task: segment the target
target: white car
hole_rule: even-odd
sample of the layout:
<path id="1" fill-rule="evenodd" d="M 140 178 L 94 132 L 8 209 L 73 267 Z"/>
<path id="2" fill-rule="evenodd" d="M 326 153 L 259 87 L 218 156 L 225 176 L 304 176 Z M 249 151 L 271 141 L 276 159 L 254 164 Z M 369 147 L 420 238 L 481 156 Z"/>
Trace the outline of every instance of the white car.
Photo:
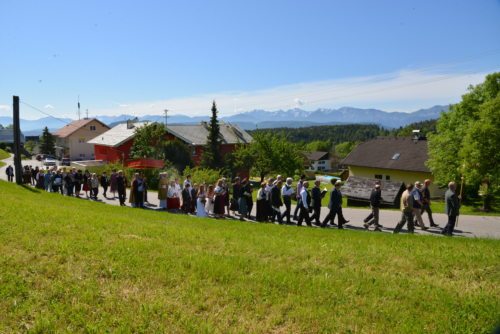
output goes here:
<path id="1" fill-rule="evenodd" d="M 48 157 L 43 160 L 43 165 L 46 166 L 56 166 L 56 160 L 54 158 Z"/>

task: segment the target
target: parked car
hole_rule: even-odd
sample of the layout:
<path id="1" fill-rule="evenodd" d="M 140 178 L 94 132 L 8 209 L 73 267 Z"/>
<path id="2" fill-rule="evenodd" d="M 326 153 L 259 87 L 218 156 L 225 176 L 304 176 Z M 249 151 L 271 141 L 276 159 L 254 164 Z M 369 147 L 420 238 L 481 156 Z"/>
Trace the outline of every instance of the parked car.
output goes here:
<path id="1" fill-rule="evenodd" d="M 43 165 L 46 166 L 56 166 L 56 159 L 52 157 L 46 157 L 43 161 Z"/>
<path id="2" fill-rule="evenodd" d="M 71 161 L 70 158 L 62 158 L 61 163 L 62 166 L 69 166 L 71 165 Z"/>
<path id="3" fill-rule="evenodd" d="M 37 154 L 36 156 L 36 160 L 39 161 L 43 161 L 45 159 L 46 155 L 44 154 Z"/>

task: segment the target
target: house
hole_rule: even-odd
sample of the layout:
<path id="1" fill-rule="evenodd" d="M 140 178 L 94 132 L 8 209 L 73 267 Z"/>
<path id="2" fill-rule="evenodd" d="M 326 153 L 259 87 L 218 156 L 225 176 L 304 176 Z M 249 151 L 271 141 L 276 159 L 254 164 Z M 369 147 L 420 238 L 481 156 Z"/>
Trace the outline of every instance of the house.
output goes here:
<path id="1" fill-rule="evenodd" d="M 14 142 L 14 130 L 10 128 L 8 129 L 3 128 L 1 129 L 0 130 L 0 143 L 9 144 L 13 144 Z M 21 144 L 23 144 L 25 143 L 25 137 L 22 133 L 20 134 Z"/>
<path id="2" fill-rule="evenodd" d="M 56 156 L 61 157 L 67 157 L 73 160 L 94 160 L 94 146 L 87 143 L 88 140 L 97 136 L 111 129 L 105 124 L 95 118 L 91 119 L 87 119 L 77 120 L 70 123 L 56 131 L 54 134 L 56 141 Z"/>
<path id="3" fill-rule="evenodd" d="M 412 137 L 379 137 L 363 143 L 357 146 L 342 162 L 349 169 L 349 177 L 353 176 L 379 180 L 404 182 L 406 184 L 413 183 L 418 180 L 422 182 L 426 179 L 434 180 L 431 172 L 426 165 L 428 158 L 428 148 L 426 138 L 417 135 Z M 437 197 L 443 195 L 443 190 L 439 189 L 435 184 L 431 184 L 430 190 L 433 197 Z"/>
<path id="4" fill-rule="evenodd" d="M 130 122 L 119 124 L 106 132 L 88 141 L 89 144 L 94 145 L 95 159 L 111 162 L 119 161 L 124 162 L 130 159 L 130 152 L 135 135 L 135 130 L 145 124 L 144 122 L 138 122 L 134 123 Z M 191 150 L 193 162 L 197 165 L 200 165 L 204 147 L 206 144 L 209 131 L 208 125 L 205 121 L 199 124 L 169 124 L 167 128 L 167 140 L 180 140 L 189 146 Z M 238 144 L 246 144 L 252 141 L 252 137 L 247 132 L 232 124 L 220 122 L 221 146 L 221 151 L 222 155 L 233 152 Z"/>
<path id="5" fill-rule="evenodd" d="M 331 165 L 330 156 L 328 152 L 315 151 L 313 152 L 305 152 L 303 153 L 307 161 L 306 168 L 309 171 L 324 171 L 329 170 L 331 169 Z"/>

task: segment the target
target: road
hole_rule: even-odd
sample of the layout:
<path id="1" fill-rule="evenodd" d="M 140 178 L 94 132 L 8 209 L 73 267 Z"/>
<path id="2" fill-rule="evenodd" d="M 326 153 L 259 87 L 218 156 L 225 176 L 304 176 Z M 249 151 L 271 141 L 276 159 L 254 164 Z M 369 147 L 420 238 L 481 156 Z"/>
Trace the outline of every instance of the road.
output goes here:
<path id="1" fill-rule="evenodd" d="M 455 235 L 459 237 L 479 237 L 500 239 L 500 217 L 486 216 L 462 215 L 459 219 L 458 227 L 455 230 Z M 355 208 L 344 208 L 344 216 L 350 221 L 346 228 L 364 231 L 363 224 L 363 220 L 371 211 L 367 208 L 363 209 Z M 384 227 L 382 233 L 392 233 L 393 230 L 400 218 L 400 212 L 396 210 L 380 210 L 380 222 Z M 149 208 L 154 209 L 158 208 L 159 201 L 157 198 L 157 192 L 153 191 L 149 191 L 148 198 L 150 204 Z M 446 225 L 447 218 L 445 214 L 435 212 L 433 216 L 436 223 L 443 227 Z M 441 228 L 429 228 L 426 232 L 416 228 L 416 234 L 426 234 L 440 236 Z M 118 200 L 113 198 L 104 198 L 102 195 L 102 188 L 99 196 L 100 201 L 110 205 L 119 205 Z M 5 170 L 6 166 L 13 163 L 12 157 L 3 161 L 8 164 L 0 169 L 0 179 L 7 180 Z M 41 166 L 41 162 L 34 160 L 23 160 L 23 165 Z M 328 208 L 322 208 L 321 216 L 322 220 L 328 212 Z M 424 221 L 427 226 L 430 226 L 426 216 L 424 213 Z M 252 214 L 255 217 L 255 204 Z M 404 227 L 402 233 L 407 232 Z M 86 200 L 84 195 L 82 200 Z M 371 232 L 375 234 L 381 232 Z"/>

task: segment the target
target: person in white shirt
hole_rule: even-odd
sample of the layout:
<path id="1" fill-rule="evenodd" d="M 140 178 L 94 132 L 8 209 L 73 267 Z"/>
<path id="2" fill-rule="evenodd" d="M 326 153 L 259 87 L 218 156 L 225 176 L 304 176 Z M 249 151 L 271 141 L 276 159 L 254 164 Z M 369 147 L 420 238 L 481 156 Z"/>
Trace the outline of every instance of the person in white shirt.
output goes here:
<path id="1" fill-rule="evenodd" d="M 281 192 L 284 204 L 286 209 L 283 215 L 287 220 L 287 224 L 291 224 L 291 200 L 295 193 L 295 191 L 292 186 L 293 179 L 289 177 L 287 177 L 285 185 L 282 186 Z"/>
<path id="2" fill-rule="evenodd" d="M 302 227 L 302 221 L 305 220 L 305 221 L 308 226 L 312 226 L 309 214 L 312 209 L 311 206 L 311 196 L 308 190 L 309 185 L 308 181 L 304 181 L 302 185 L 302 189 L 300 193 L 300 197 L 299 204 L 300 211 L 297 225 Z"/>

